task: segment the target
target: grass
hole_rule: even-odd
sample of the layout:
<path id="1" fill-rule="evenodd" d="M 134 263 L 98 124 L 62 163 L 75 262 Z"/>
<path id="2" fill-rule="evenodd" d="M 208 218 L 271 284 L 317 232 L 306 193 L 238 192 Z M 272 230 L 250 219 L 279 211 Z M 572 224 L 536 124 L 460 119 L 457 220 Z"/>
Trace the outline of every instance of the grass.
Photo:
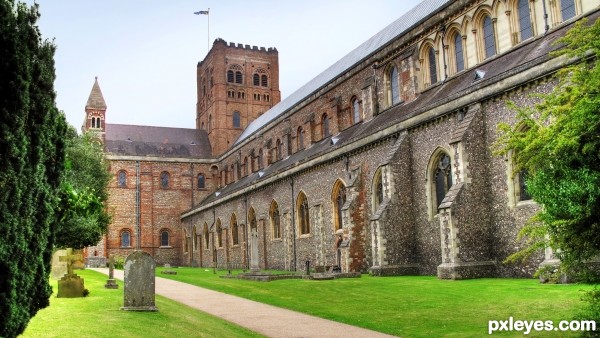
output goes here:
<path id="1" fill-rule="evenodd" d="M 553 320 L 557 325 L 560 320 L 571 320 L 582 304 L 580 300 L 584 290 L 592 289 L 590 285 L 554 285 L 542 284 L 532 279 L 481 279 L 458 281 L 439 280 L 435 277 L 424 276 L 406 277 L 373 277 L 365 275 L 358 279 L 343 279 L 324 281 L 296 280 L 281 280 L 264 283 L 244 280 L 219 278 L 228 271 L 220 271 L 215 275 L 212 269 L 192 268 L 177 268 L 177 275 L 162 275 L 159 268 L 156 275 L 211 289 L 349 324 L 404 337 L 479 337 L 487 335 L 488 320 L 507 320 L 511 316 L 516 320 Z M 534 337 L 570 336 L 564 332 L 556 333 L 552 332 L 534 333 L 528 335 Z M 504 331 L 494 335 L 522 337 L 522 333 Z"/>
<path id="2" fill-rule="evenodd" d="M 123 303 L 123 285 L 120 281 L 118 290 L 110 290 L 104 288 L 107 276 L 91 270 L 76 271 L 84 279 L 86 288 L 90 291 L 90 296 L 83 298 L 56 298 L 57 281 L 51 280 L 54 291 L 50 301 L 50 306 L 38 312 L 29 324 L 22 337 L 126 337 L 260 337 L 260 335 L 228 322 L 170 300 L 160 296 L 156 296 L 156 306 L 160 308 L 158 312 L 132 312 L 119 310 Z"/>

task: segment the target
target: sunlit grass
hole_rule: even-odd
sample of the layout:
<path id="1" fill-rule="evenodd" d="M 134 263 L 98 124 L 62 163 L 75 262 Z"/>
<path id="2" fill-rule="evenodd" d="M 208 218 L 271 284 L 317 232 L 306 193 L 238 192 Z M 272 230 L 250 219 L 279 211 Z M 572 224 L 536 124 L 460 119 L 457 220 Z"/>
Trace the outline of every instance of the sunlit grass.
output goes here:
<path id="1" fill-rule="evenodd" d="M 557 323 L 561 320 L 570 320 L 580 308 L 582 291 L 592 289 L 587 285 L 544 285 L 533 279 L 481 279 L 457 281 L 440 280 L 429 276 L 403 277 L 374 277 L 367 275 L 357 278 L 318 281 L 294 279 L 263 282 L 223 278 L 218 277 L 228 271 L 218 271 L 215 275 L 212 269 L 194 268 L 177 268 L 177 275 L 162 275 L 159 268 L 156 275 L 215 290 L 345 323 L 404 337 L 479 337 L 487 335 L 488 320 L 506 320 L 511 316 L 516 320 L 552 320 Z M 530 333 L 531 337 L 567 336 L 565 332 Z M 520 332 L 502 332 L 502 336 L 523 336 Z"/>
<path id="2" fill-rule="evenodd" d="M 113 290 L 104 288 L 107 276 L 91 270 L 76 271 L 85 281 L 85 286 L 90 292 L 89 296 L 84 298 L 56 298 L 57 281 L 51 280 L 54 292 L 50 300 L 50 306 L 42 310 L 32 319 L 22 337 L 108 337 L 112 338 L 117 337 L 259 337 L 260 335 L 231 323 L 212 316 L 160 296 L 156 296 L 156 302 L 159 312 L 133 312 L 119 310 L 123 303 L 123 284 L 119 282 L 119 289 Z"/>

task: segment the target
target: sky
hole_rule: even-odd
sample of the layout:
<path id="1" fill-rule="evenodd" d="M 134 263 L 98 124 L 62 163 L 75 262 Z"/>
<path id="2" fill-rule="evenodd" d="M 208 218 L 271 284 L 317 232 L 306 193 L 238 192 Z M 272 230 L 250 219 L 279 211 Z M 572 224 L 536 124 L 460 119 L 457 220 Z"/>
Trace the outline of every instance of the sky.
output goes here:
<path id="1" fill-rule="evenodd" d="M 106 123 L 189 128 L 195 128 L 196 82 L 196 65 L 204 58 L 215 39 L 261 47 L 276 47 L 279 53 L 280 87 L 282 100 L 416 5 L 421 0 L 253 0 L 104 0 L 100 1 L 48 0 L 36 0 L 40 7 L 41 18 L 38 23 L 44 39 L 53 40 L 58 49 L 55 54 L 57 107 L 65 112 L 68 122 L 79 130 L 85 115 L 84 109 L 96 76 L 108 107 L 106 114 Z M 209 15 L 193 15 L 200 10 L 209 10 Z M 25 0 L 31 5 L 35 0 Z"/>

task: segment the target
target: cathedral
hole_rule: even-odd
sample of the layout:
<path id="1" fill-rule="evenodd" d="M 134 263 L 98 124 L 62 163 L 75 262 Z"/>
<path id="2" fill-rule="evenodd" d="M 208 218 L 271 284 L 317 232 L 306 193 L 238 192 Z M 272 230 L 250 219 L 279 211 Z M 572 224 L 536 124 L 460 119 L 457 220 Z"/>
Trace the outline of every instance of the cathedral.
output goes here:
<path id="1" fill-rule="evenodd" d="M 147 251 L 159 264 L 228 268 L 247 268 L 251 261 L 262 269 L 361 272 L 377 275 L 435 275 L 443 279 L 531 276 L 540 265 L 555 262 L 551 249 L 520 264 L 503 264 L 504 259 L 524 245 L 517 240 L 517 233 L 540 206 L 529 198 L 523 174 L 514 170 L 512 156 L 495 156 L 491 150 L 499 136 L 498 123 L 517 124 L 516 113 L 506 106 L 509 100 L 519 106 L 532 106 L 539 100 L 533 94 L 550 93 L 556 83 L 554 74 L 572 60 L 548 54 L 561 46 L 554 43 L 576 22 L 584 17 L 593 22 L 599 16 L 600 0 L 425 0 L 281 101 L 277 49 L 246 45 L 216 39 L 206 57 L 197 64 L 196 126 L 190 129 L 108 124 L 107 106 L 96 78 L 85 108 L 84 131 L 93 131 L 103 143 L 113 178 L 107 206 L 113 221 L 99 245 L 85 249 L 87 265 L 102 264 L 109 257 L 124 257 L 135 250 Z"/>

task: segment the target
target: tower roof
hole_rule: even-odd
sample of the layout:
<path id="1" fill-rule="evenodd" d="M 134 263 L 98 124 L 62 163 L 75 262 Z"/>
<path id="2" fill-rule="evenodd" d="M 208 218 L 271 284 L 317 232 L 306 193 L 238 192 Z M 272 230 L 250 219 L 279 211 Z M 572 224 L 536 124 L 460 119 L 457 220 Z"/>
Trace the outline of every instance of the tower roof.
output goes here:
<path id="1" fill-rule="evenodd" d="M 106 103 L 104 99 L 100 88 L 98 82 L 97 77 L 95 77 L 95 82 L 93 86 L 85 107 L 87 109 L 106 109 L 107 107 Z"/>

